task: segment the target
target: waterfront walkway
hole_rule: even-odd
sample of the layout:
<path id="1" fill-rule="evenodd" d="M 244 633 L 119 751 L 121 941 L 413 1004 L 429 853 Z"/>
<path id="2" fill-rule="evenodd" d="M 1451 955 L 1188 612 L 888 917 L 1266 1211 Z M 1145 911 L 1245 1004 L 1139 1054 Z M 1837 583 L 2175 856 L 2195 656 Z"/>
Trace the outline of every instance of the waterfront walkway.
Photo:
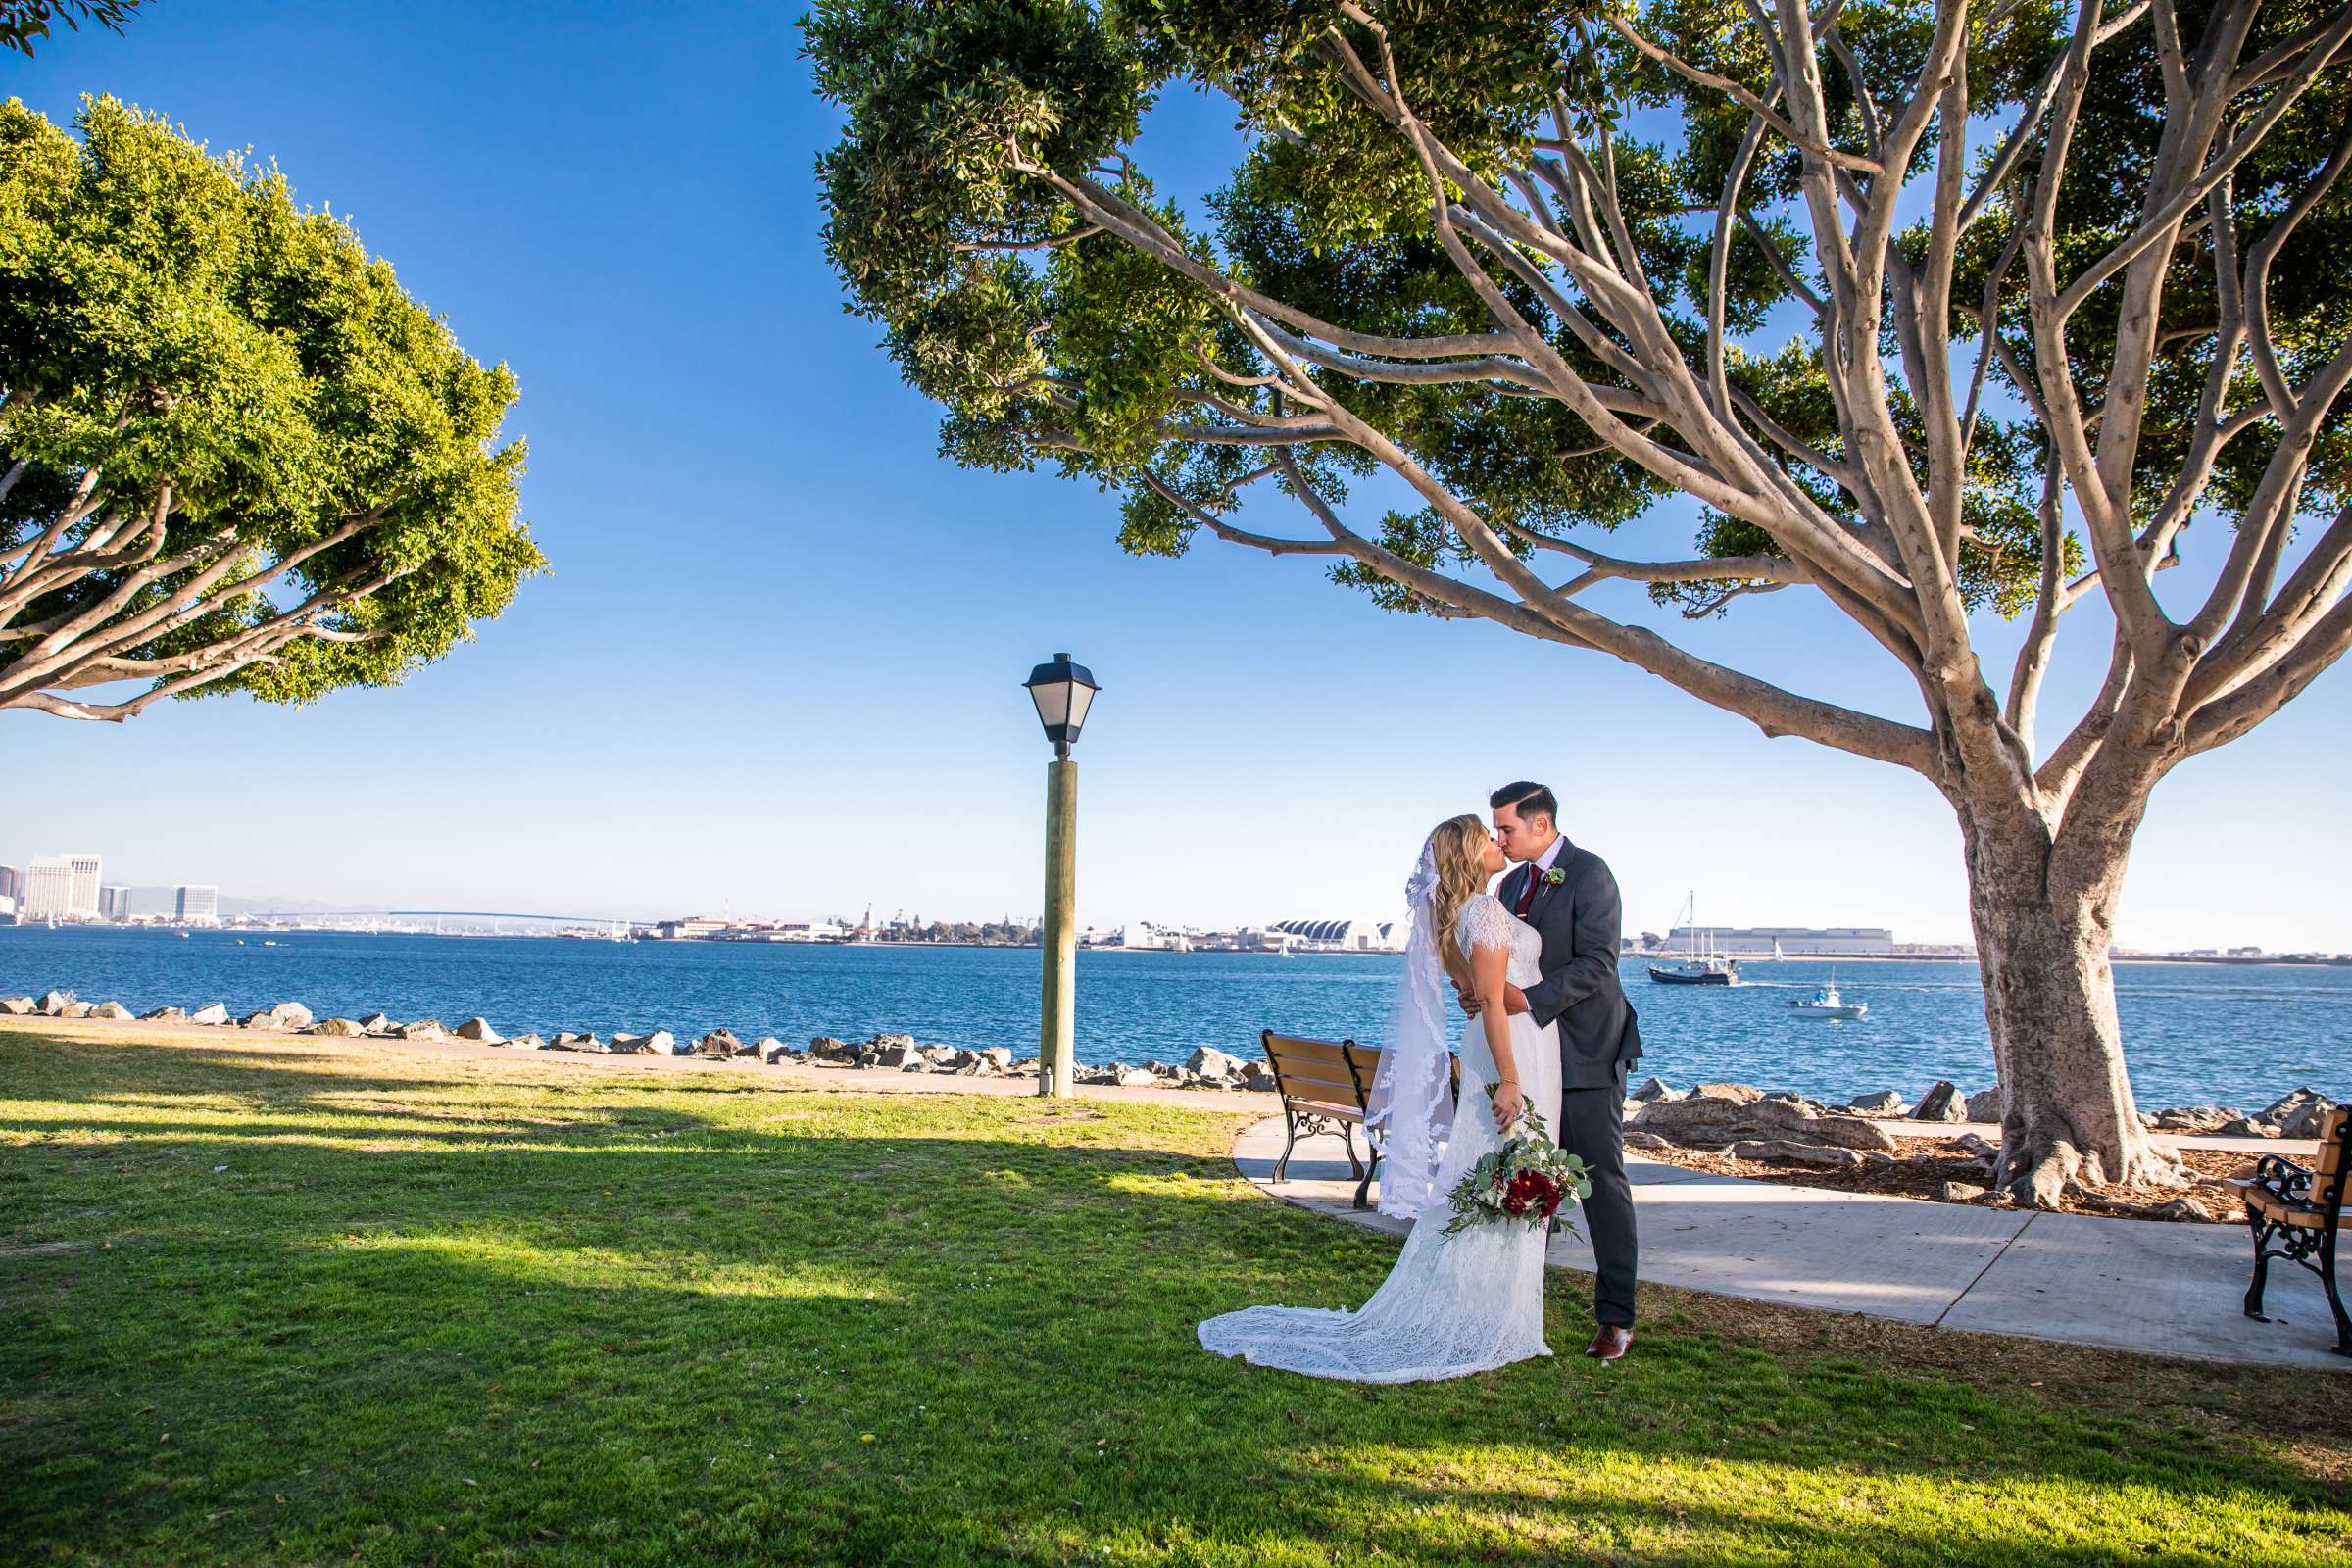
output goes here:
<path id="1" fill-rule="evenodd" d="M 2252 1250 L 2245 1227 L 2022 1211 L 1761 1182 L 1692 1170 L 1629 1155 L 1626 1167 L 1637 1189 L 1642 1281 L 1787 1305 L 2172 1356 L 2352 1372 L 2352 1360 L 2331 1353 L 2334 1332 L 2319 1282 L 2291 1264 L 2274 1264 L 2266 1304 L 2275 1321 L 2256 1323 L 2241 1314 Z M 1256 1122 L 1238 1138 L 1232 1156 L 1241 1173 L 1269 1194 L 1326 1215 L 1400 1235 L 1405 1223 L 1352 1208 L 1353 1177 L 1331 1137 L 1302 1143 L 1280 1187 L 1270 1179 L 1284 1140 L 1279 1116 Z M 1550 1244 L 1550 1264 L 1591 1272 L 1591 1251 L 1581 1238 L 1563 1234 Z M 2308 1158 L 2308 1147 L 2272 1142 L 2267 1150 Z"/>

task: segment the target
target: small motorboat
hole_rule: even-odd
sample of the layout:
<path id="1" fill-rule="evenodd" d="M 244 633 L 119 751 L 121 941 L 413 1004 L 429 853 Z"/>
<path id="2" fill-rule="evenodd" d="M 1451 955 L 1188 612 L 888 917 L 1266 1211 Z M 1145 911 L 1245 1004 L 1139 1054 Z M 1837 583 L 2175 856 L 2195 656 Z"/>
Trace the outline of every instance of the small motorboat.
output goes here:
<path id="1" fill-rule="evenodd" d="M 1801 1017 L 1840 1020 L 1859 1020 L 1867 1015 L 1868 1004 L 1844 1002 L 1835 982 L 1816 990 L 1812 998 L 1793 1001 L 1789 1005 Z"/>

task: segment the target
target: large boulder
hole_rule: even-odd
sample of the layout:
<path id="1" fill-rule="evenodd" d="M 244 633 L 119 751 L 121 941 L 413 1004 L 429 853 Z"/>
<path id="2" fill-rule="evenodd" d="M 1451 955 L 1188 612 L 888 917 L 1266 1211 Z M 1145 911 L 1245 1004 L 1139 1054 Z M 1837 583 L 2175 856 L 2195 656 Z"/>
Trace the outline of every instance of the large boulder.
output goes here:
<path id="1" fill-rule="evenodd" d="M 1997 1123 L 2001 1119 L 2002 1109 L 2001 1092 L 1997 1087 L 1967 1096 L 1965 1106 L 1967 1120 L 1978 1123 Z"/>
<path id="2" fill-rule="evenodd" d="M 42 1014 L 54 1017 L 64 1015 L 66 1009 L 74 1004 L 76 1000 L 73 992 L 53 989 L 41 996 L 36 1004 L 37 1009 Z"/>
<path id="3" fill-rule="evenodd" d="M 2215 1134 L 2231 1124 L 2245 1119 L 2243 1113 L 2235 1107 L 2205 1105 L 2161 1108 L 2154 1113 L 2153 1124 L 2156 1130 L 2192 1134 Z"/>
<path id="4" fill-rule="evenodd" d="M 655 1054 L 676 1056 L 692 1054 L 694 1048 L 690 1042 L 680 1042 L 669 1030 L 656 1029 L 647 1038 Z"/>
<path id="5" fill-rule="evenodd" d="M 271 1032 L 281 1031 L 283 1026 L 274 1011 L 266 1009 L 251 1012 L 241 1020 L 241 1026 L 249 1030 Z"/>
<path id="6" fill-rule="evenodd" d="M 187 1016 L 186 1022 L 201 1025 L 226 1025 L 231 1019 L 224 1003 L 217 1002 L 200 1008 Z"/>
<path id="7" fill-rule="evenodd" d="M 442 1041 L 448 1039 L 448 1032 L 438 1020 L 428 1018 L 414 1021 L 400 1025 L 393 1032 L 396 1037 L 404 1040 Z"/>
<path id="8" fill-rule="evenodd" d="M 2282 1137 L 2293 1139 L 2315 1139 L 2321 1136 L 2328 1114 L 2335 1108 L 2335 1102 L 2305 1086 L 2283 1096 L 2256 1115 L 2255 1120 L 2277 1127 Z"/>
<path id="9" fill-rule="evenodd" d="M 2272 1124 L 2258 1120 L 2241 1117 L 2226 1123 L 2212 1130 L 2215 1136 L 2259 1139 L 2275 1139 L 2280 1136 L 2278 1128 Z"/>
<path id="10" fill-rule="evenodd" d="M 1642 1129 L 1691 1145 L 1718 1146 L 1758 1139 L 1781 1139 L 1806 1144 L 1889 1152 L 1896 1147 L 1892 1137 L 1869 1119 L 1846 1115 L 1815 1115 L 1798 1103 L 1761 1099 L 1751 1102 L 1695 1093 L 1681 1101 L 1649 1102 L 1635 1120 Z"/>
<path id="11" fill-rule="evenodd" d="M 603 1049 L 609 1054 L 657 1054 L 651 1035 L 621 1032 L 615 1032 Z M 565 1049 L 560 1043 L 566 1037 L 558 1035 L 559 1049 Z M 598 1049 L 593 1047 L 583 1046 L 568 1049 Z M 586 1038 L 593 1040 L 593 1035 Z"/>
<path id="12" fill-rule="evenodd" d="M 33 998 L 23 996 L 0 997 L 0 1015 L 21 1016 L 30 1015 L 38 1011 L 38 1004 Z"/>
<path id="13" fill-rule="evenodd" d="M 1629 1098 L 1643 1104 L 1665 1102 L 1678 1101 L 1686 1098 L 1683 1092 L 1673 1089 L 1655 1076 L 1650 1076 L 1634 1090 Z"/>
<path id="14" fill-rule="evenodd" d="M 74 1002 L 66 1005 L 55 1015 L 61 1019 L 75 1020 L 86 1018 L 91 1014 L 92 1009 L 90 1004 L 78 1002 Z"/>
<path id="15" fill-rule="evenodd" d="M 1012 1053 L 1008 1048 L 999 1047 L 992 1047 L 983 1049 L 979 1054 L 988 1064 L 990 1069 L 998 1073 L 1008 1073 L 1013 1070 L 1014 1062 Z"/>
<path id="16" fill-rule="evenodd" d="M 1743 1103 L 1758 1102 L 1765 1098 L 1764 1092 L 1753 1086 L 1736 1083 L 1699 1083 L 1690 1092 L 1691 1097 L 1704 1097 Z"/>
<path id="17" fill-rule="evenodd" d="M 185 1022 L 189 1020 L 186 1010 L 175 1005 L 166 1005 L 155 1008 L 140 1016 L 142 1021 L 166 1022 Z M 0 999 L 0 1010 L 5 1010 L 5 1001 Z"/>
<path id="18" fill-rule="evenodd" d="M 1912 1119 L 1931 1122 L 1962 1122 L 1968 1119 L 1964 1099 L 1955 1085 L 1948 1081 L 1938 1081 L 1923 1097 L 1917 1107 L 1911 1113 Z"/>
<path id="19" fill-rule="evenodd" d="M 806 1054 L 786 1045 L 774 1037 L 764 1037 L 756 1043 L 754 1049 L 765 1062 L 770 1064 L 801 1059 Z"/>
<path id="20" fill-rule="evenodd" d="M 116 1001 L 108 1001 L 97 1004 L 90 1009 L 89 1017 L 114 1021 L 128 1021 L 133 1019 L 134 1015 L 128 1007 Z"/>
<path id="21" fill-rule="evenodd" d="M 521 1036 L 511 1037 L 500 1043 L 509 1049 L 522 1051 L 541 1051 L 548 1049 L 545 1040 L 535 1033 L 527 1033 Z"/>
<path id="22" fill-rule="evenodd" d="M 364 1030 L 370 1035 L 390 1035 L 397 1026 L 395 1021 L 379 1010 L 359 1020 Z"/>
<path id="23" fill-rule="evenodd" d="M 726 1029 L 721 1028 L 705 1034 L 694 1043 L 693 1054 L 723 1059 L 752 1054 L 752 1050 Z"/>
<path id="24" fill-rule="evenodd" d="M 355 1038 L 365 1036 L 366 1032 L 356 1020 L 338 1017 L 331 1017 L 316 1023 L 306 1032 L 318 1036 Z"/>
<path id="25" fill-rule="evenodd" d="M 314 1015 L 306 1005 L 298 1002 L 280 1002 L 270 1009 L 279 1028 L 286 1030 L 297 1030 L 308 1027 L 314 1020 Z"/>
<path id="26" fill-rule="evenodd" d="M 1865 1115 L 1895 1118 L 1905 1116 L 1908 1107 L 1899 1095 L 1891 1091 L 1878 1091 L 1855 1097 L 1847 1102 L 1849 1110 Z"/>
<path id="27" fill-rule="evenodd" d="M 1120 1069 L 1113 1080 L 1118 1087 L 1139 1088 L 1158 1087 L 1159 1077 L 1148 1068 L 1137 1067 Z"/>
<path id="28" fill-rule="evenodd" d="M 1203 1046 L 1197 1049 L 1182 1064 L 1186 1069 L 1202 1077 L 1222 1080 L 1238 1078 L 1244 1069 L 1245 1063 L 1243 1059 L 1213 1048 Z"/>
<path id="29" fill-rule="evenodd" d="M 475 1016 L 459 1025 L 454 1032 L 459 1039 L 493 1045 L 502 1044 L 505 1040 L 484 1017 Z"/>
<path id="30" fill-rule="evenodd" d="M 549 1042 L 547 1050 L 601 1053 L 607 1049 L 593 1032 L 559 1031 Z M 622 1037 L 635 1040 L 643 1037 Z"/>
<path id="31" fill-rule="evenodd" d="M 858 1049 L 835 1038 L 821 1035 L 812 1038 L 807 1054 L 808 1059 L 839 1064 L 855 1062 Z"/>

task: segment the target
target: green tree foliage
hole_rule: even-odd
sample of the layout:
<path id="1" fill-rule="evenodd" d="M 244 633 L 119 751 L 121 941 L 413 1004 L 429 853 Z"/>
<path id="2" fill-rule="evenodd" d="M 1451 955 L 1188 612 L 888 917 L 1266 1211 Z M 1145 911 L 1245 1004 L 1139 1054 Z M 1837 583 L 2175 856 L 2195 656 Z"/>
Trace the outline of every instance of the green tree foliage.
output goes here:
<path id="1" fill-rule="evenodd" d="M 51 34 L 51 23 L 60 21 L 78 31 L 83 20 L 120 34 L 125 22 L 142 0 L 0 0 L 0 48 L 30 57 L 34 54 L 36 41 L 45 41 Z"/>
<path id="2" fill-rule="evenodd" d="M 1670 71 L 1596 23 L 1608 8 L 1512 0 L 1500 6 L 1028 0 L 1003 8 L 892 0 L 825 0 L 806 25 L 819 89 L 848 114 L 847 135 L 820 160 L 831 255 L 911 381 L 947 407 L 946 451 L 975 466 L 1026 466 L 1041 459 L 1125 492 L 1130 548 L 1175 554 L 1262 464 L 1202 414 L 1228 402 L 1264 415 L 1280 394 L 1222 381 L 1203 360 L 1250 377 L 1269 368 L 1230 322 L 1231 294 L 1097 226 L 1056 181 L 1077 181 L 1135 208 L 1223 279 L 1360 335 L 1418 340 L 1492 333 L 1492 314 L 1433 234 L 1430 181 L 1406 140 L 1350 87 L 1337 56 L 1350 47 L 1380 75 L 1381 45 L 1356 18 L 1377 16 L 1405 104 L 1470 169 L 1499 184 L 1558 156 L 1553 109 L 1606 139 L 1614 209 L 1671 330 L 1696 358 L 1714 307 L 1726 319 L 1730 381 L 1794 440 L 1838 464 L 1847 457 L 1815 332 L 1788 333 L 1809 280 L 1798 148 L 1768 133 L 1739 198 L 1720 289 L 1710 287 L 1708 226 L 1752 116 L 1740 100 Z M 1331 377 L 1331 392 L 1498 525 L 1544 532 L 1622 525 L 1675 489 L 1595 435 L 1567 406 L 1501 378 L 1380 383 Z M 2031 136 L 2019 168 L 1966 232 L 1953 327 L 1969 334 L 1987 279 L 2016 341 L 1989 365 L 1966 474 L 1968 525 L 1956 571 L 1965 604 L 2014 616 L 2031 607 L 2041 572 L 2040 491 L 2049 459 L 2036 418 L 2024 270 L 2001 263 L 2039 154 Z M 2074 145 L 2103 175 L 2065 186 L 2057 250 L 2086 262 L 2130 232 L 2162 126 L 2164 92 L 2144 7 L 2095 72 Z M 2149 511 L 2179 476 L 2213 346 L 2210 227 L 2177 257 L 2134 504 Z M 1920 72 L 1936 31 L 1936 4 L 1904 0 L 1837 7 L 1836 38 L 1853 68 L 1821 83 L 1836 145 L 1860 155 L 1886 112 Z M 1231 179 L 1196 222 L 1160 203 L 1130 154 L 1141 117 L 1160 93 L 1200 87 L 1229 96 L 1246 142 Z M 1972 14 L 1965 57 L 1969 113 L 1995 127 L 2033 104 L 2072 35 L 2075 12 L 2049 0 Z M 2347 206 L 2339 194 L 2302 224 L 2273 268 L 2271 310 L 2286 377 L 2297 379 L 2344 339 L 2346 296 L 2330 282 Z M 2339 71 L 2240 169 L 2233 190 L 2241 229 L 2275 218 L 2326 154 L 2349 108 Z M 1745 11 L 1726 0 L 1672 0 L 1642 8 L 1642 24 L 1695 68 L 1770 96 L 1774 66 Z M 1487 256 L 1487 277 L 1589 381 L 1631 386 L 1518 270 Z M 1380 542 L 1415 565 L 1463 564 L 1474 555 L 1434 508 L 1385 518 Z M 2276 435 L 2231 444 L 2205 504 L 2224 517 L 2244 507 Z M 2307 516 L 2341 505 L 2350 452 L 2340 421 L 2329 429 L 2297 504 Z M 1758 530 L 1710 513 L 1696 542 L 1710 558 L 1786 554 Z M 2263 10 L 2247 60 L 2328 15 L 2315 0 Z M 2096 390 L 2115 347 L 2112 329 L 2070 335 L 2069 376 Z M 1810 464 L 1784 453 L 1788 475 L 1834 514 L 1855 521 L 1853 496 Z M 1438 608 L 1370 564 L 1349 560 L 1335 573 L 1399 609 Z M 1308 440 L 1293 453 L 1332 488 L 1375 463 Z M 1702 612 L 1720 608 L 1738 581 L 1658 581 L 1654 596 Z M 1918 426 L 1891 327 L 1886 347 L 1903 424 Z M 2212 7 L 2187 5 L 2178 26 L 2196 37 Z M 2082 570 L 2082 546 L 2067 536 L 2060 569 Z"/>
<path id="3" fill-rule="evenodd" d="M 0 112 L 0 704 L 81 717 L 125 718 L 160 699 L 242 690 L 267 701 L 298 704 L 339 687 L 391 685 L 470 636 L 545 562 L 515 514 L 523 446 L 498 437 L 516 386 L 505 367 L 482 367 L 334 217 L 299 210 L 281 173 L 198 147 L 163 122 L 107 99 L 87 102 L 72 136 L 13 99 Z"/>

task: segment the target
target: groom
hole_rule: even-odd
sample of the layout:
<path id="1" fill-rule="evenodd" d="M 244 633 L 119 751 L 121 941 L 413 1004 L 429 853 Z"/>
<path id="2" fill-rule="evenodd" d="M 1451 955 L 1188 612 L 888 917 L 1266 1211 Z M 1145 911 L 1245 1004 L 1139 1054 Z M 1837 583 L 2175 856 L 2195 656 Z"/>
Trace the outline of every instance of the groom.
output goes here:
<path id="1" fill-rule="evenodd" d="M 1637 1017 L 1622 989 L 1618 970 L 1622 922 L 1619 891 L 1607 866 L 1596 855 L 1571 845 L 1556 829 L 1558 803 L 1550 790 L 1539 784 L 1518 781 L 1491 796 L 1496 840 L 1516 868 L 1504 875 L 1497 897 L 1542 935 L 1541 980 L 1527 991 L 1505 986 L 1505 1005 L 1510 1012 L 1528 1012 L 1539 1026 L 1557 1023 L 1563 1064 L 1560 1146 L 1584 1159 L 1593 1187 L 1584 1205 L 1596 1266 L 1595 1312 L 1598 1329 L 1586 1354 L 1606 1363 L 1620 1359 L 1631 1347 L 1635 1319 L 1637 1241 L 1634 1209 L 1623 1162 L 1622 1108 L 1629 1068 L 1642 1054 Z M 1476 999 L 1464 998 L 1465 1010 L 1476 1014 Z"/>

